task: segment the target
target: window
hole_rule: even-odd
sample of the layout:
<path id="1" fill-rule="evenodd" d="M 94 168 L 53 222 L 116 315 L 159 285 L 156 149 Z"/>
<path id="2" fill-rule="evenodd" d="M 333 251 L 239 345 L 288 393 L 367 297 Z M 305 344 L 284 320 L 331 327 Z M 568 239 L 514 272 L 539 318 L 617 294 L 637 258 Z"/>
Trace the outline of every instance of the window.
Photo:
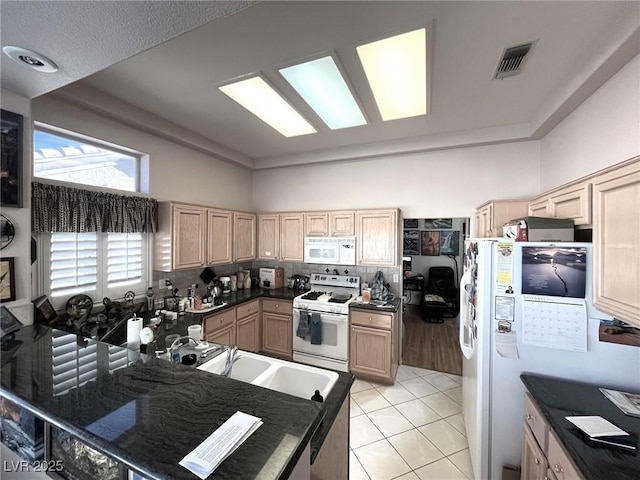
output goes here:
<path id="1" fill-rule="evenodd" d="M 72 133 L 37 124 L 34 133 L 33 176 L 39 178 L 114 189 L 132 192 L 140 191 L 140 170 L 141 156 L 122 147 L 116 147 L 102 143 L 98 140 L 88 139 Z"/>
<path id="2" fill-rule="evenodd" d="M 149 260 L 152 233 L 91 233 L 39 233 L 38 240 L 40 254 L 38 261 L 40 284 L 40 293 L 47 295 L 56 309 L 63 309 L 71 296 L 81 294 L 89 295 L 97 305 L 104 297 L 121 298 L 129 289 L 138 295 L 146 291 L 150 277 Z M 101 187 L 123 191 L 122 193 L 140 191 L 140 173 L 143 154 L 46 125 L 36 124 L 34 135 L 33 167 L 34 177 L 47 179 L 49 186 L 61 182 L 77 184 L 78 189 L 84 186 Z"/>
<path id="3" fill-rule="evenodd" d="M 148 286 L 148 241 L 150 234 L 138 233 L 53 233 L 41 235 L 42 252 L 41 259 L 42 276 L 44 280 L 43 291 L 50 299 L 54 307 L 58 309 L 64 307 L 69 297 L 78 294 L 87 294 L 96 302 L 100 302 L 104 297 L 115 298 L 122 297 L 126 291 L 132 290 L 137 294 L 143 294 Z"/>

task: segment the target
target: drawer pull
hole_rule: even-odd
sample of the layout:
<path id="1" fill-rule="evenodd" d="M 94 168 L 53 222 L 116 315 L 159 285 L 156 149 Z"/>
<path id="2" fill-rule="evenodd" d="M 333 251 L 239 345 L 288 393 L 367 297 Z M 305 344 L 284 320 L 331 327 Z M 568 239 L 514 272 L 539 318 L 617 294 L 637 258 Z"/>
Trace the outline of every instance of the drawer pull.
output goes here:
<path id="1" fill-rule="evenodd" d="M 526 417 L 527 420 L 533 420 L 533 416 L 531 414 L 527 414 Z"/>
<path id="2" fill-rule="evenodd" d="M 541 461 L 537 458 L 535 458 L 535 462 L 537 465 L 541 464 Z"/>
<path id="3" fill-rule="evenodd" d="M 563 469 L 557 464 L 554 465 L 554 470 L 558 473 L 564 472 L 563 471 Z"/>

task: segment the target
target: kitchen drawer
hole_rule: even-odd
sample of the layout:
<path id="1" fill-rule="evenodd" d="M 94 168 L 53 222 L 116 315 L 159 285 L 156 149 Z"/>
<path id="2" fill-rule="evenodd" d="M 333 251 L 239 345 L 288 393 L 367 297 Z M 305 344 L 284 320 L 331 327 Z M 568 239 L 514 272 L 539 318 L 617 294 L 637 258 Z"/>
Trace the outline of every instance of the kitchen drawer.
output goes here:
<path id="1" fill-rule="evenodd" d="M 543 416 L 535 402 L 529 393 L 525 391 L 525 403 L 524 407 L 525 421 L 530 428 L 538 444 L 543 452 L 547 455 L 548 449 L 549 426 L 546 421 L 545 417 Z"/>
<path id="2" fill-rule="evenodd" d="M 364 311 L 352 310 L 350 314 L 352 325 L 357 325 L 389 329 L 390 331 L 392 322 L 392 315 L 381 314 L 377 313 L 371 313 Z"/>
<path id="3" fill-rule="evenodd" d="M 241 319 L 246 317 L 252 314 L 258 313 L 260 309 L 259 300 L 252 300 L 254 301 L 247 302 L 241 305 L 236 308 L 236 313 L 237 319 Z"/>
<path id="4" fill-rule="evenodd" d="M 558 480 L 583 480 L 584 477 L 582 476 L 569 458 L 557 437 L 553 431 L 550 430 L 548 450 L 548 461 L 549 467 L 553 472 Z"/>
<path id="5" fill-rule="evenodd" d="M 263 312 L 267 312 L 278 313 L 286 315 L 292 315 L 292 302 L 284 300 L 268 299 L 262 299 L 262 306 Z"/>
<path id="6" fill-rule="evenodd" d="M 206 333 L 230 326 L 234 324 L 236 319 L 236 309 L 229 309 L 225 311 L 214 315 L 208 316 L 204 318 L 205 329 L 205 333 Z"/>

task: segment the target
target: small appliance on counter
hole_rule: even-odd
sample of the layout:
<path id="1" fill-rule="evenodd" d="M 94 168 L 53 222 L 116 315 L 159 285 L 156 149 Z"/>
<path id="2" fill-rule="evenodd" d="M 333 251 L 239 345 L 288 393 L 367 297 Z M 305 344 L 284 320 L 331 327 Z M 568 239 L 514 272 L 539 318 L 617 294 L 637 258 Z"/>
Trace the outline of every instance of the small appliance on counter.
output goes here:
<path id="1" fill-rule="evenodd" d="M 223 295 L 227 295 L 231 293 L 231 278 L 227 276 L 220 277 L 220 279 L 222 286 L 222 293 Z"/>
<path id="2" fill-rule="evenodd" d="M 267 289 L 273 289 L 280 288 L 284 286 L 284 269 L 281 267 L 277 267 L 275 268 L 260 268 L 260 287 Z"/>

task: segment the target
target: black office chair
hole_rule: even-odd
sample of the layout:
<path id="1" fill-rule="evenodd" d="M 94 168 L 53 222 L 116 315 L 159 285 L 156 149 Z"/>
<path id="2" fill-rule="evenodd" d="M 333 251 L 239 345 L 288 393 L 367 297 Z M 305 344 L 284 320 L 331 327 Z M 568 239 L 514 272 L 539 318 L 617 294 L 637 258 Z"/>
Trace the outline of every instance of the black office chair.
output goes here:
<path id="1" fill-rule="evenodd" d="M 425 293 L 423 303 L 424 310 L 423 320 L 432 323 L 444 323 L 444 316 L 454 317 L 458 314 L 459 308 L 459 290 L 456 283 L 454 270 L 450 267 L 443 266 L 441 267 L 430 267 L 425 287 Z"/>

